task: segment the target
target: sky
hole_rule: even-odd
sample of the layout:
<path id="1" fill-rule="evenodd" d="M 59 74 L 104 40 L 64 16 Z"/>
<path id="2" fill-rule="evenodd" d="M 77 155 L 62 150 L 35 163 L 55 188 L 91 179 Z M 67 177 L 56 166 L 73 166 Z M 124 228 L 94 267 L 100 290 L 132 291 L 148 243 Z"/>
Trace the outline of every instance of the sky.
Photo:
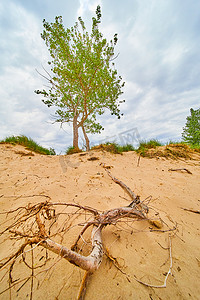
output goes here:
<path id="1" fill-rule="evenodd" d="M 92 144 L 97 144 L 103 141 L 115 141 L 122 144 L 127 142 L 137 146 L 139 140 L 157 139 L 164 143 L 170 140 L 177 141 L 181 140 L 182 130 L 186 122 L 186 118 L 190 113 L 190 108 L 196 109 L 200 108 L 200 1 L 192 0 L 72 0 L 0 0 L 0 139 L 4 139 L 6 136 L 22 134 L 32 138 L 42 146 L 54 148 L 58 154 L 63 153 L 72 143 L 72 124 L 64 124 L 61 129 L 60 123 L 53 123 L 54 108 L 48 108 L 42 101 L 42 96 L 34 94 L 34 90 L 43 89 L 47 83 L 36 71 L 43 72 L 43 67 L 48 68 L 49 54 L 46 46 L 40 35 L 43 30 L 43 19 L 49 22 L 53 22 L 56 16 L 62 16 L 66 28 L 73 26 L 81 15 L 89 32 L 92 18 L 95 14 L 96 6 L 101 5 L 102 15 L 101 31 L 108 40 L 113 38 L 114 34 L 118 32 L 118 43 L 115 51 L 118 56 L 114 62 L 117 70 L 125 82 L 121 99 L 127 100 L 121 106 L 121 111 L 124 115 L 120 120 L 106 112 L 99 120 L 105 129 L 102 134 L 88 135 Z M 80 132 L 80 147 L 83 147 L 83 140 Z"/>

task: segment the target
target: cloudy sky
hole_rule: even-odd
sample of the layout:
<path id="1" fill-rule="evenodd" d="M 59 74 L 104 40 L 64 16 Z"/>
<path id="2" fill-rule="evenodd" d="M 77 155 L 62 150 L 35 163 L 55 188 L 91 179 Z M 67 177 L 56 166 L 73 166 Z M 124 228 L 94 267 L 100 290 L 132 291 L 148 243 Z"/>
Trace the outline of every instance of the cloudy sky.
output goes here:
<path id="1" fill-rule="evenodd" d="M 106 38 L 111 39 L 116 32 L 119 38 L 115 54 L 120 54 L 115 61 L 116 68 L 126 83 L 122 97 L 126 102 L 121 105 L 121 110 L 124 114 L 123 118 L 119 120 L 107 113 L 100 120 L 105 129 L 101 135 L 90 135 L 90 140 L 95 143 L 105 139 L 114 139 L 120 142 L 127 141 L 135 143 L 134 137 L 147 140 L 152 138 L 156 138 L 163 142 L 181 139 L 181 134 L 191 107 L 195 109 L 200 108 L 200 1 L 193 0 L 74 0 L 0 0 L 0 130 L 0 140 L 10 135 L 27 135 L 45 147 L 53 147 L 59 153 L 72 144 L 72 126 L 66 123 L 61 129 L 59 124 L 52 124 L 52 116 L 54 109 L 50 109 L 43 104 L 39 95 L 34 94 L 34 90 L 44 88 L 45 82 L 35 70 L 42 72 L 42 66 L 48 67 L 48 51 L 40 35 L 43 29 L 42 21 L 45 19 L 50 22 L 54 21 L 55 16 L 62 15 L 66 28 L 73 26 L 78 16 L 82 16 L 89 31 L 91 24 L 91 19 L 99 3 L 102 9 L 102 19 L 101 30 Z"/>

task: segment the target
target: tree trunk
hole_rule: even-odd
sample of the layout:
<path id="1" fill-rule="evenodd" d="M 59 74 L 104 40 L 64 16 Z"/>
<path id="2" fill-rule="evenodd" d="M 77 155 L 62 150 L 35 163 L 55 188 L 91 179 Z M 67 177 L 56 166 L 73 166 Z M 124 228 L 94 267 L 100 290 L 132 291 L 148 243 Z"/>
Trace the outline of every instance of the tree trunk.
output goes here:
<path id="1" fill-rule="evenodd" d="M 86 151 L 89 151 L 90 149 L 89 139 L 85 130 L 84 126 L 82 124 L 81 128 L 82 126 L 82 129 L 84 136 L 86 144 Z"/>
<path id="2" fill-rule="evenodd" d="M 77 120 L 77 116 L 74 116 L 73 123 L 73 145 L 74 149 L 79 149 L 78 144 L 78 127 Z"/>

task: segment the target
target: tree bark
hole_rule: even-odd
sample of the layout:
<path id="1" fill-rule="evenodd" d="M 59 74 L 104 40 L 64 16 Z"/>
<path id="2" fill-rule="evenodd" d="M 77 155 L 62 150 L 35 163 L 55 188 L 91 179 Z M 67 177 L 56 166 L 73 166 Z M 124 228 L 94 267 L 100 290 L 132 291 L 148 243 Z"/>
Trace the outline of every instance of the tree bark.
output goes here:
<path id="1" fill-rule="evenodd" d="M 86 151 L 89 151 L 90 150 L 90 146 L 89 139 L 85 130 L 84 126 L 82 124 L 81 128 L 82 126 L 82 129 L 84 136 L 86 144 Z"/>
<path id="2" fill-rule="evenodd" d="M 73 121 L 73 145 L 74 149 L 79 149 L 78 144 L 78 126 L 77 121 L 77 117 L 75 114 Z"/>

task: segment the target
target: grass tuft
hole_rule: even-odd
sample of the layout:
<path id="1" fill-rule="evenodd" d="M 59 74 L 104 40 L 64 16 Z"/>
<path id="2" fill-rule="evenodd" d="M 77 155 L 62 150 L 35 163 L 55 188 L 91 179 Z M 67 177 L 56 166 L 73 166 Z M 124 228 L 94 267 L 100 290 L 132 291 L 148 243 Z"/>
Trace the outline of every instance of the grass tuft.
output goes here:
<path id="1" fill-rule="evenodd" d="M 3 140 L 0 141 L 0 143 L 16 145 L 21 145 L 25 147 L 27 149 L 32 151 L 36 153 L 47 155 L 56 155 L 56 153 L 54 149 L 52 148 L 48 149 L 41 146 L 36 142 L 34 140 L 23 135 L 19 135 L 21 136 L 13 136 L 7 137 Z"/>
<path id="2" fill-rule="evenodd" d="M 163 145 L 159 142 L 159 141 L 155 139 L 152 139 L 148 141 L 141 141 L 137 150 L 135 151 L 138 153 L 142 156 L 148 156 L 148 150 L 151 149 L 157 149 L 155 148 Z"/>
<path id="3" fill-rule="evenodd" d="M 132 144 L 127 144 L 123 146 L 122 147 L 122 152 L 135 151 L 135 149 Z"/>
<path id="4" fill-rule="evenodd" d="M 73 146 L 69 146 L 65 152 L 66 155 L 69 155 L 82 152 L 82 150 L 78 148 L 74 148 Z"/>
<path id="5" fill-rule="evenodd" d="M 122 154 L 123 152 L 134 151 L 135 151 L 135 148 L 130 144 L 129 144 L 122 146 L 116 143 L 112 143 L 108 142 L 106 144 L 102 144 L 95 146 L 92 147 L 91 150 L 102 150 L 115 154 Z"/>

